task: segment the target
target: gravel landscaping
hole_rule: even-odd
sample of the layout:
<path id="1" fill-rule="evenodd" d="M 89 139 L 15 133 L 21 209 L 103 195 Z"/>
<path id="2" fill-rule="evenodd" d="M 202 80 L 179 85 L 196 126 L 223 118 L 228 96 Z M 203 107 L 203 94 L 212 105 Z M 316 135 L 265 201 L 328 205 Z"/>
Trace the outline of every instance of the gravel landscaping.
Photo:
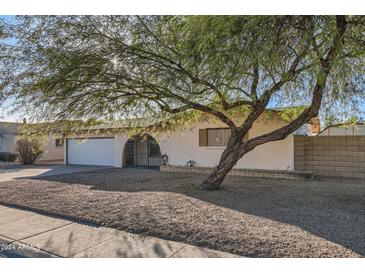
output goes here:
<path id="1" fill-rule="evenodd" d="M 162 172 L 144 169 L 111 169 L 69 174 L 32 179 L 21 179 L 0 183 L 0 202 L 13 203 L 38 209 L 97 220 L 107 226 L 135 233 L 173 240 L 250 257 L 363 257 L 365 253 L 365 182 L 332 180 L 314 181 L 292 181 L 288 180 L 230 177 L 226 179 L 221 190 L 212 192 L 200 191 L 198 187 L 205 175 Z"/>

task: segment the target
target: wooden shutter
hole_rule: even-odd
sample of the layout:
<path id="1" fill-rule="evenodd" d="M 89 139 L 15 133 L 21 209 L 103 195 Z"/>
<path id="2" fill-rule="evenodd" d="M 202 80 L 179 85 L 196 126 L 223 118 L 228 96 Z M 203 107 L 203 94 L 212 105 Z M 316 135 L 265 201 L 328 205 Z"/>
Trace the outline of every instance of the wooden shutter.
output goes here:
<path id="1" fill-rule="evenodd" d="M 199 146 L 207 146 L 207 130 L 205 129 L 199 129 Z"/>

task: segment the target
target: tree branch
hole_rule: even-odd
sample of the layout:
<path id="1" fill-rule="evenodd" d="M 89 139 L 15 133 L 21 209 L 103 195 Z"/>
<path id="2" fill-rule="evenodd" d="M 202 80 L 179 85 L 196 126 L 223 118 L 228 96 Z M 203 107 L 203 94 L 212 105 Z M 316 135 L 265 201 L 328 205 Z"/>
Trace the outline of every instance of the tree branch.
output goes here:
<path id="1" fill-rule="evenodd" d="M 254 101 L 258 101 L 257 93 L 257 89 L 259 80 L 259 66 L 258 62 L 255 62 L 253 69 L 253 79 L 251 87 L 251 97 Z"/>
<path id="2" fill-rule="evenodd" d="M 247 142 L 242 148 L 244 151 L 251 150 L 257 146 L 269 142 L 283 139 L 314 117 L 318 116 L 318 114 L 321 104 L 323 93 L 329 73 L 330 73 L 333 63 L 340 52 L 342 48 L 344 41 L 344 36 L 347 27 L 346 16 L 336 16 L 336 23 L 337 33 L 334 38 L 332 45 L 329 50 L 326 56 L 322 58 L 323 62 L 320 62 L 321 70 L 317 78 L 315 87 L 314 88 L 311 106 L 306 109 L 293 121 L 289 124 L 270 133 L 259 136 L 252 139 Z"/>

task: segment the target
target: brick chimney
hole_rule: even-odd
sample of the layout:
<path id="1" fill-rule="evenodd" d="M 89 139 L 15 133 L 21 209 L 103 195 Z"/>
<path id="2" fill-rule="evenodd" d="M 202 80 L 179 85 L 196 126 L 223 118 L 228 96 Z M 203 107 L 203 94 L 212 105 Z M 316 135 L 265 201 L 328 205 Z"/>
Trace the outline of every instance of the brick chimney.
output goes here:
<path id="1" fill-rule="evenodd" d="M 319 133 L 321 129 L 320 128 L 320 122 L 319 117 L 315 117 L 311 119 L 310 122 L 312 134 L 317 134 Z"/>

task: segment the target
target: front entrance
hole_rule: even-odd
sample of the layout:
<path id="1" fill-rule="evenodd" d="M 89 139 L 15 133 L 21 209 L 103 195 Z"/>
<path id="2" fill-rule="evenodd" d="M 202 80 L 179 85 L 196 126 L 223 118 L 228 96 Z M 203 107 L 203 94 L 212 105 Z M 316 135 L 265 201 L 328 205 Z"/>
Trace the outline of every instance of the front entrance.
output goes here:
<path id="1" fill-rule="evenodd" d="M 154 138 L 149 135 L 139 135 L 135 137 L 128 140 L 125 145 L 123 153 L 123 166 L 128 167 L 159 167 L 161 159 L 161 154 L 159 145 Z"/>

